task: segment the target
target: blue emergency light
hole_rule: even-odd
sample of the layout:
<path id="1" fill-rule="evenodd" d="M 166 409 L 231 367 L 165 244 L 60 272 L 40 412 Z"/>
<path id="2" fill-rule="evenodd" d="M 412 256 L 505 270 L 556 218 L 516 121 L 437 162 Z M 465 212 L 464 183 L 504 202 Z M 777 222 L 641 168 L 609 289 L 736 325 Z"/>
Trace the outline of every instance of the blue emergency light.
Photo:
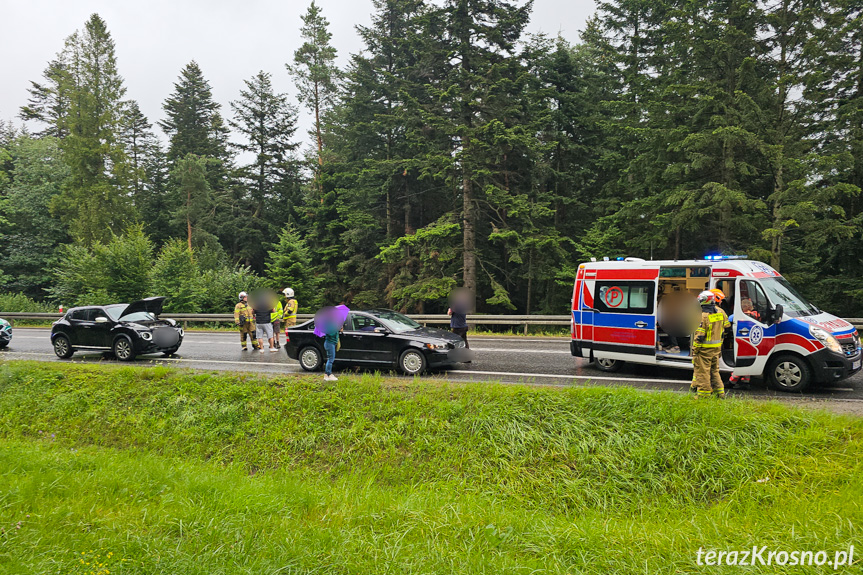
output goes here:
<path id="1" fill-rule="evenodd" d="M 735 260 L 747 259 L 749 257 L 746 255 L 706 255 L 703 260 L 710 261 Z"/>

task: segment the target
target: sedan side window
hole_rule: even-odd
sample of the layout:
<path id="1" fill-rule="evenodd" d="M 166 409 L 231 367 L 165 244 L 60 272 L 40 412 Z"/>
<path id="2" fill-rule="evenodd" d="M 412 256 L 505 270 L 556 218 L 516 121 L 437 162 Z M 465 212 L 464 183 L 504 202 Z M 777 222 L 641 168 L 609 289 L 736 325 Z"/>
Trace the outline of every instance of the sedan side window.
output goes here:
<path id="1" fill-rule="evenodd" d="M 356 331 L 373 332 L 377 328 L 383 328 L 382 324 L 372 318 L 366 316 L 356 315 L 353 319 L 353 329 Z"/>

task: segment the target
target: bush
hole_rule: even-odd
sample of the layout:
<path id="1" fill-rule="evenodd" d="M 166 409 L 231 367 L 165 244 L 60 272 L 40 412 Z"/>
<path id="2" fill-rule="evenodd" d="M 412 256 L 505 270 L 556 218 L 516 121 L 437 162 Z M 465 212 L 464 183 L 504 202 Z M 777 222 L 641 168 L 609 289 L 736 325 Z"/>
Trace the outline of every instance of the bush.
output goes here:
<path id="1" fill-rule="evenodd" d="M 48 313 L 57 311 L 57 307 L 50 303 L 42 302 L 38 302 L 21 293 L 0 293 L 0 312 L 16 312 L 23 313 L 27 312 L 34 313 Z"/>

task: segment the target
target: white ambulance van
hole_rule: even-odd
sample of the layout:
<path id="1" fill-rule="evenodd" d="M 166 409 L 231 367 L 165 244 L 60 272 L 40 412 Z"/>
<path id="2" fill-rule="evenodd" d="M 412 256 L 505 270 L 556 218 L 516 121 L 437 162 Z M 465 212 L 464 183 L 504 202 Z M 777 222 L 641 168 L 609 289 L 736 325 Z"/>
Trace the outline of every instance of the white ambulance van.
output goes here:
<path id="1" fill-rule="evenodd" d="M 692 369 L 689 347 L 691 336 L 677 328 L 665 329 L 659 309 L 674 299 L 694 299 L 702 290 L 720 288 L 727 296 L 722 306 L 732 320 L 733 338 L 726 338 L 722 352 L 721 371 L 765 378 L 772 388 L 787 391 L 800 391 L 814 383 L 831 383 L 848 377 L 862 369 L 860 338 L 855 328 L 845 320 L 824 312 L 808 302 L 772 267 L 757 261 L 714 256 L 704 260 L 672 261 L 647 261 L 636 258 L 580 264 L 576 275 L 572 303 L 571 355 L 592 360 L 600 371 L 617 371 L 624 362 Z"/>

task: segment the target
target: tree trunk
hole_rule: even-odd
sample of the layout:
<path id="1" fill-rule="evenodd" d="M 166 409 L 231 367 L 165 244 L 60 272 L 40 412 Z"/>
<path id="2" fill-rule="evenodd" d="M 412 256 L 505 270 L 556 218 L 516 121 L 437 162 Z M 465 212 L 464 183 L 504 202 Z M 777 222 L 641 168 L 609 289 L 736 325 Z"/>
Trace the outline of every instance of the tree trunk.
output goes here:
<path id="1" fill-rule="evenodd" d="M 463 206 L 463 286 L 471 293 L 474 300 L 471 310 L 475 309 L 476 285 L 476 246 L 475 223 L 475 210 L 472 192 L 471 178 L 468 168 L 463 165 L 463 179 L 462 184 Z M 465 152 L 468 146 L 465 145 Z"/>
<path id="2" fill-rule="evenodd" d="M 192 250 L 192 229 L 190 215 L 191 217 L 191 190 L 187 188 L 187 232 L 188 248 L 191 253 Z"/>
<path id="3" fill-rule="evenodd" d="M 773 220 L 773 224 L 775 231 L 772 239 L 771 256 L 771 266 L 778 271 L 780 270 L 780 265 L 782 241 L 784 233 L 784 225 L 782 215 L 782 195 L 784 191 L 784 181 L 783 164 L 784 156 L 781 152 L 776 172 L 774 187 Z"/>

